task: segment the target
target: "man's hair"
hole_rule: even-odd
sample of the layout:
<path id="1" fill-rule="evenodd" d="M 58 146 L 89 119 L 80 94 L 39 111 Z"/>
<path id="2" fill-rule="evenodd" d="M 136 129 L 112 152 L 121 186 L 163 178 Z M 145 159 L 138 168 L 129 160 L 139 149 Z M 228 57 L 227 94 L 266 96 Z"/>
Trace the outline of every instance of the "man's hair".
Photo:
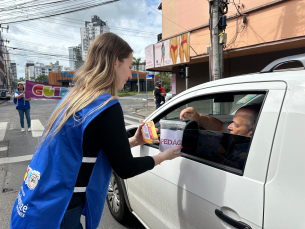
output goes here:
<path id="1" fill-rule="evenodd" d="M 257 104 L 253 104 L 255 105 L 249 105 L 241 107 L 240 109 L 246 109 L 252 111 L 250 116 L 246 125 L 247 127 L 247 132 L 253 131 L 255 127 L 258 116 L 260 111 L 261 105 Z"/>
<path id="2" fill-rule="evenodd" d="M 156 81 L 155 86 L 158 86 L 162 84 L 159 82 L 157 82 Z"/>

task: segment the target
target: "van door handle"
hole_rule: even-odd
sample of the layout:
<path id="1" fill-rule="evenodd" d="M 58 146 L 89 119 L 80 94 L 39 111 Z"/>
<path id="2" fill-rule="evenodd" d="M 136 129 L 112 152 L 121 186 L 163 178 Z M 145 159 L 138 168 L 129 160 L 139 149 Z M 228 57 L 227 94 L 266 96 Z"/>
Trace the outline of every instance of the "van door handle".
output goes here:
<path id="1" fill-rule="evenodd" d="M 228 216 L 221 211 L 217 209 L 216 208 L 215 213 L 219 218 L 227 223 L 232 226 L 238 229 L 251 229 L 251 227 L 243 222 L 242 221 L 238 221 Z"/>

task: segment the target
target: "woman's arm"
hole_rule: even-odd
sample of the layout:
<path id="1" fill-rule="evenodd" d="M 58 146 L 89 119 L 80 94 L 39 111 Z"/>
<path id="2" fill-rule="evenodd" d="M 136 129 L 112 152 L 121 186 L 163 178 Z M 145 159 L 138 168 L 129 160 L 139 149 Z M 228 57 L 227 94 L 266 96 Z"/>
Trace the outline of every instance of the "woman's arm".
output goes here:
<path id="1" fill-rule="evenodd" d="M 31 98 L 25 98 L 25 101 L 31 101 Z"/>
<path id="2" fill-rule="evenodd" d="M 16 96 L 16 95 L 14 96 L 18 99 L 19 99 L 23 97 L 24 93 L 23 91 L 21 94 Z"/>

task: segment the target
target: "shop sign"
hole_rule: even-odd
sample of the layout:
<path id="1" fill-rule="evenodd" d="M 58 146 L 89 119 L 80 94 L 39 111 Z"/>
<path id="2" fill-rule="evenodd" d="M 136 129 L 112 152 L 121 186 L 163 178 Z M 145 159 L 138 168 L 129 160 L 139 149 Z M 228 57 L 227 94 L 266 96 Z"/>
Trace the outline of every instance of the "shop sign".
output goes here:
<path id="1" fill-rule="evenodd" d="M 74 77 L 74 74 L 68 74 L 65 72 L 61 72 L 61 77 Z"/>

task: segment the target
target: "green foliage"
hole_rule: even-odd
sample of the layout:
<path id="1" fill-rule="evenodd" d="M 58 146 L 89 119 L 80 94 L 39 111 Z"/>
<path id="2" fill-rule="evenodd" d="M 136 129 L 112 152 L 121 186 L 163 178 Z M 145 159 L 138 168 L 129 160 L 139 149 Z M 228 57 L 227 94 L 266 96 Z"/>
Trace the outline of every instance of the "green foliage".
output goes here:
<path id="1" fill-rule="evenodd" d="M 135 65 L 138 72 L 139 69 L 139 65 L 141 64 L 141 58 L 137 58 L 133 57 L 133 65 Z"/>
<path id="2" fill-rule="evenodd" d="M 45 75 L 39 75 L 35 80 L 35 82 L 38 82 L 43 83 L 45 78 L 47 78 L 47 76 Z"/>
<path id="3" fill-rule="evenodd" d="M 18 82 L 24 82 L 26 80 L 22 77 L 21 76 L 18 80 Z"/>
<path id="4" fill-rule="evenodd" d="M 164 72 L 166 73 L 162 73 L 161 78 L 163 87 L 166 92 L 167 92 L 171 91 L 172 87 L 171 89 L 172 74 L 169 72 Z"/>

